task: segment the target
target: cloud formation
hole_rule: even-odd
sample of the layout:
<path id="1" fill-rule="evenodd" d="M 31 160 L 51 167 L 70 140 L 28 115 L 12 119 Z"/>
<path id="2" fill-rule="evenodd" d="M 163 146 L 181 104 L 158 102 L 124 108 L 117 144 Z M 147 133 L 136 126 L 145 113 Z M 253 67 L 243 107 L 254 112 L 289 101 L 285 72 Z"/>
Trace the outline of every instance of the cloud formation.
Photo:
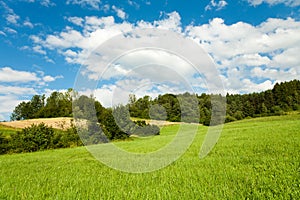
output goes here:
<path id="1" fill-rule="evenodd" d="M 21 71 L 13 69 L 10 67 L 4 67 L 0 69 L 0 111 L 1 115 L 0 116 L 0 120 L 8 119 L 9 115 L 13 110 L 17 104 L 18 104 L 22 101 L 26 101 L 27 98 L 32 95 L 38 94 L 41 87 L 46 85 L 50 82 L 52 82 L 59 78 L 62 78 L 62 76 L 58 76 L 54 77 L 49 75 L 46 75 L 42 72 L 37 72 Z"/>
<path id="2" fill-rule="evenodd" d="M 255 6 L 259 5 L 263 3 L 266 3 L 272 5 L 285 4 L 286 6 L 295 7 L 300 5 L 300 0 L 247 0 L 251 5 Z"/>
<path id="3" fill-rule="evenodd" d="M 100 8 L 101 0 L 67 0 L 66 3 L 66 4 L 70 4 L 79 5 L 82 7 L 86 7 L 98 10 L 100 10 Z"/>
<path id="4" fill-rule="evenodd" d="M 69 26 L 58 33 L 46 35 L 44 37 L 36 36 L 32 36 L 34 44 L 47 49 L 56 51 L 65 57 L 66 61 L 73 64 L 88 65 L 87 69 L 92 72 L 100 73 L 99 68 L 99 60 L 93 59 L 87 59 L 91 52 L 100 45 L 109 39 L 117 35 L 141 28 L 153 28 L 157 29 L 170 30 L 194 41 L 204 49 L 213 59 L 220 73 L 225 87 L 228 92 L 235 93 L 245 93 L 254 92 L 270 89 L 277 82 L 286 81 L 299 77 L 300 71 L 300 61 L 298 57 L 300 42 L 300 23 L 292 18 L 283 19 L 271 18 L 256 26 L 243 22 L 237 22 L 228 26 L 222 18 L 214 18 L 208 24 L 194 25 L 192 24 L 182 28 L 180 15 L 176 12 L 165 14 L 166 18 L 149 22 L 141 20 L 134 24 L 124 21 L 120 23 L 115 22 L 114 17 L 110 16 L 106 17 L 98 17 L 92 16 L 83 18 L 75 17 L 67 18 L 71 23 L 82 28 L 80 29 L 74 29 Z M 139 55 L 129 59 L 132 62 L 146 61 L 152 59 L 170 66 L 180 66 L 180 61 L 173 59 L 168 59 L 166 64 L 161 58 L 165 56 L 155 56 L 155 52 L 147 52 L 147 55 L 139 51 Z M 115 66 L 109 78 L 127 73 L 126 68 L 127 61 L 123 60 L 124 62 Z M 112 85 L 105 88 L 99 88 L 107 93 L 111 92 Z M 188 73 L 188 67 L 182 67 L 181 73 Z M 100 78 L 97 76 L 89 76 L 94 79 Z M 195 86 L 197 85 L 196 79 L 194 80 Z"/>
<path id="5" fill-rule="evenodd" d="M 112 10 L 116 12 L 116 15 L 120 18 L 124 20 L 127 18 L 127 14 L 121 9 L 116 7 L 114 4 L 112 7 Z"/>
<path id="6" fill-rule="evenodd" d="M 222 9 L 226 7 L 228 4 L 225 0 L 220 0 L 216 2 L 214 1 L 216 0 L 211 0 L 210 2 L 205 8 L 206 12 L 208 10 L 216 9 L 217 11 Z"/>

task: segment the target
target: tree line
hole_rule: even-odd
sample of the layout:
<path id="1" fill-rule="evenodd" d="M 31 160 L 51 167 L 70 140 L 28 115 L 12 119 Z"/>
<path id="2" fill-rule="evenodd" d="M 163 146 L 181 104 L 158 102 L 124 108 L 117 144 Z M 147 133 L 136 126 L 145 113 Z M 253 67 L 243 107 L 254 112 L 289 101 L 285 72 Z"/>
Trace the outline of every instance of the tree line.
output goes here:
<path id="1" fill-rule="evenodd" d="M 295 80 L 287 82 L 276 83 L 273 89 L 258 93 L 244 94 L 228 94 L 224 96 L 216 94 L 193 94 L 187 93 L 175 95 L 173 94 L 162 94 L 152 100 L 148 95 L 137 99 L 135 95 L 130 95 L 128 105 L 120 105 L 114 108 L 104 108 L 95 98 L 84 96 L 77 97 L 72 106 L 72 95 L 74 91 L 71 89 L 64 93 L 60 92 L 53 92 L 46 100 L 44 95 L 36 95 L 32 97 L 31 101 L 21 103 L 16 107 L 11 116 L 11 120 L 19 120 L 37 118 L 66 117 L 72 117 L 74 113 L 79 117 L 100 123 L 101 128 L 106 136 L 110 139 L 121 139 L 135 132 L 140 132 L 138 126 L 131 121 L 129 117 L 135 117 L 145 119 L 150 119 L 164 120 L 176 122 L 180 121 L 198 123 L 206 125 L 214 125 L 224 122 L 229 122 L 246 118 L 264 116 L 281 115 L 289 111 L 300 110 L 300 80 Z M 151 129 L 156 129 L 148 125 L 147 132 Z M 115 120 L 116 116 L 124 118 Z M 115 114 L 120 111 L 124 114 Z M 116 123 L 121 120 L 125 123 Z M 213 115 L 215 121 L 211 121 Z M 91 115 L 96 112 L 96 116 Z M 224 116 L 226 110 L 226 115 Z"/>
<path id="2" fill-rule="evenodd" d="M 287 82 L 276 83 L 273 89 L 258 93 L 244 94 L 227 94 L 224 98 L 224 96 L 213 94 L 192 94 L 186 93 L 177 95 L 169 94 L 159 95 L 156 99 L 151 99 L 148 95 L 138 99 L 132 94 L 129 99 L 129 109 L 131 117 L 138 117 L 147 119 L 151 117 L 153 119 L 165 119 L 169 121 L 178 121 L 195 122 L 206 125 L 214 125 L 224 122 L 230 122 L 247 118 L 266 116 L 280 115 L 290 111 L 300 110 L 300 80 L 295 80 Z M 189 118 L 184 118 L 185 112 L 189 112 Z M 151 111 L 157 113 L 151 116 Z M 197 108 L 195 105 L 195 99 L 197 102 Z M 213 115 L 215 121 L 211 121 Z M 185 99 L 185 101 L 180 101 L 180 99 Z M 225 112 L 226 109 L 226 115 L 222 116 Z"/>

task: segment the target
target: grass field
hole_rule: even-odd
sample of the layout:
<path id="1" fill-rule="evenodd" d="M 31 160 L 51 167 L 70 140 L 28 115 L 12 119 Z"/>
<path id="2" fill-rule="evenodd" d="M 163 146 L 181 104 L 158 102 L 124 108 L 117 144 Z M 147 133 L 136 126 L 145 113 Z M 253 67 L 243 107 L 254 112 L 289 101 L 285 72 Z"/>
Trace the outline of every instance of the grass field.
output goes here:
<path id="1" fill-rule="evenodd" d="M 198 156 L 207 128 L 199 125 L 199 130 L 192 145 L 182 157 L 170 165 L 158 171 L 141 174 L 130 174 L 111 169 L 97 161 L 84 147 L 69 149 L 63 149 L 24 154 L 6 155 L 0 156 L 0 199 L 300 199 L 300 114 L 250 119 L 224 125 L 221 137 L 211 153 L 201 161 Z M 118 146 L 132 152 L 146 152 L 155 150 L 171 141 L 180 125 L 164 127 L 160 136 L 145 138 L 136 138 L 132 141 L 118 142 Z"/>

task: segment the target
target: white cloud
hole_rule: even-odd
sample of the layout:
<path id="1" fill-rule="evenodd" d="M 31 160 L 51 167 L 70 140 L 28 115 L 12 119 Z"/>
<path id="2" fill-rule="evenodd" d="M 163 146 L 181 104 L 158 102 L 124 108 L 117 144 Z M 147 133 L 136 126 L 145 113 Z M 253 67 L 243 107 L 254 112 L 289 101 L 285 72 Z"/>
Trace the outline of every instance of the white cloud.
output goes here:
<path id="1" fill-rule="evenodd" d="M 5 32 L 1 31 L 0 30 L 0 35 L 7 36 Z"/>
<path id="2" fill-rule="evenodd" d="M 226 1 L 222 0 L 218 1 L 219 2 L 215 2 L 215 0 L 211 0 L 210 2 L 205 8 L 206 12 L 207 10 L 211 10 L 215 8 L 217 11 L 222 9 L 226 7 L 228 4 Z"/>
<path id="3" fill-rule="evenodd" d="M 34 0 L 22 0 L 29 3 L 39 2 L 42 6 L 49 7 L 55 6 L 56 4 L 50 0 L 36 0 L 38 1 Z"/>
<path id="4" fill-rule="evenodd" d="M 23 100 L 19 100 L 17 96 L 13 95 L 7 95 L 3 96 L 0 96 L 0 120 L 8 120 L 11 113 L 14 110 L 15 106 L 19 104 Z"/>
<path id="5" fill-rule="evenodd" d="M 43 79 L 44 82 L 52 82 L 56 80 L 56 79 L 63 78 L 63 76 L 58 76 L 54 77 L 47 75 L 48 76 L 44 76 Z"/>
<path id="6" fill-rule="evenodd" d="M 39 76 L 37 73 L 25 71 L 21 71 L 15 70 L 9 67 L 2 67 L 4 68 L 0 68 L 0 83 L 9 83 L 20 84 L 33 82 L 36 85 L 45 85 L 46 82 L 50 82 L 54 81 L 59 78 L 63 78 L 62 76 L 58 76 L 54 77 L 48 75 L 44 75 L 44 73 L 43 72 L 39 72 Z M 19 87 L 15 88 L 18 89 L 18 88 Z"/>
<path id="7" fill-rule="evenodd" d="M 0 68 L 0 82 L 23 82 L 38 81 L 40 80 L 35 73 L 23 71 L 20 71 L 14 70 L 9 67 L 3 67 L 5 68 Z"/>
<path id="8" fill-rule="evenodd" d="M 230 91 L 235 92 L 247 92 L 260 91 L 266 89 L 270 89 L 276 82 L 288 77 L 297 77 L 300 73 L 300 61 L 298 57 L 300 42 L 300 22 L 291 18 L 283 19 L 271 18 L 260 24 L 255 26 L 244 22 L 237 22 L 228 26 L 223 19 L 219 18 L 212 19 L 208 24 L 196 25 L 190 25 L 182 28 L 180 15 L 176 12 L 164 14 L 164 18 L 150 22 L 143 21 L 139 21 L 134 24 L 128 22 L 116 23 L 113 16 L 103 17 L 97 17 L 93 16 L 82 18 L 68 18 L 69 21 L 82 27 L 81 30 L 68 27 L 58 33 L 48 35 L 43 38 L 35 36 L 31 37 L 34 43 L 41 46 L 46 49 L 58 50 L 65 58 L 67 62 L 88 66 L 88 71 L 97 73 L 89 77 L 96 80 L 104 69 L 98 69 L 102 62 L 99 62 L 99 57 L 89 57 L 90 53 L 106 41 L 119 34 L 141 28 L 153 28 L 169 30 L 179 33 L 188 38 L 192 39 L 211 55 L 222 75 L 222 79 L 226 88 Z M 132 72 L 127 66 L 136 66 L 153 60 L 164 65 L 173 66 L 175 71 L 184 76 L 191 76 L 192 72 L 181 60 L 162 53 L 148 51 L 148 52 L 139 51 L 134 55 L 129 54 L 119 61 L 118 65 L 114 65 L 111 69 L 107 71 L 105 78 L 120 77 L 127 74 L 144 79 L 141 73 L 137 76 L 136 71 Z M 165 75 L 169 73 L 153 73 L 154 67 L 144 68 L 143 72 L 148 75 L 154 80 L 154 78 L 168 79 Z M 128 44 L 118 44 L 115 49 L 110 50 L 122 52 L 122 48 L 132 44 L 129 41 Z M 197 85 L 196 80 L 192 83 Z M 218 5 L 214 1 L 214 5 Z M 106 90 L 107 93 L 111 90 Z"/>
<path id="9" fill-rule="evenodd" d="M 18 24 L 18 20 L 21 18 L 16 14 L 15 14 L 14 10 L 9 7 L 5 2 L 1 1 L 0 0 L 0 4 L 4 9 L 4 16 L 8 24 L 18 25 L 16 24 Z"/>
<path id="10" fill-rule="evenodd" d="M 251 71 L 251 75 L 255 77 L 262 78 L 271 77 L 277 81 L 275 82 L 291 81 L 289 80 L 299 79 L 299 75 L 294 67 L 287 70 L 283 70 L 276 68 L 270 68 L 264 69 L 260 67 L 256 67 L 252 70 Z"/>
<path id="11" fill-rule="evenodd" d="M 267 56 L 262 56 L 257 53 L 255 54 L 248 54 L 238 55 L 235 57 L 231 59 L 223 61 L 222 63 L 224 67 L 229 66 L 256 66 L 269 65 L 271 61 Z"/>
<path id="12" fill-rule="evenodd" d="M 40 0 L 40 3 L 42 6 L 49 7 L 57 5 L 49 0 Z"/>
<path id="13" fill-rule="evenodd" d="M 0 114 L 1 112 L 0 120 L 8 120 L 10 115 L 13 110 L 20 102 L 24 101 L 32 96 L 32 95 L 39 94 L 44 86 L 51 82 L 55 81 L 56 79 L 63 78 L 62 76 L 57 76 L 53 77 L 49 75 L 45 75 L 42 71 L 35 72 L 21 71 L 15 70 L 9 67 L 0 68 Z"/>
<path id="14" fill-rule="evenodd" d="M 256 6 L 261 4 L 264 3 L 271 4 L 269 5 L 285 4 L 286 6 L 295 7 L 300 5 L 300 0 L 247 0 L 251 5 Z"/>
<path id="15" fill-rule="evenodd" d="M 33 47 L 33 51 L 43 55 L 46 55 L 47 54 L 45 50 L 44 51 L 40 45 L 38 45 Z"/>
<path id="16" fill-rule="evenodd" d="M 27 95 L 34 94 L 36 93 L 35 89 L 31 88 L 22 87 L 14 86 L 6 86 L 0 85 L 0 94 L 5 95 L 12 95 L 10 94 L 19 95 Z"/>
<path id="17" fill-rule="evenodd" d="M 78 26 L 83 26 L 83 23 L 84 19 L 79 17 L 70 17 L 68 18 L 67 19 L 67 20 L 74 24 Z"/>
<path id="18" fill-rule="evenodd" d="M 99 5 L 101 4 L 101 0 L 67 0 L 66 2 L 67 6 L 69 4 L 74 4 L 79 5 L 83 7 L 89 7 L 97 10 L 101 10 L 100 9 Z"/>
<path id="19" fill-rule="evenodd" d="M 137 9 L 141 8 L 140 7 L 140 5 L 134 1 L 133 0 L 129 0 L 127 1 L 130 6 L 133 6 Z"/>
<path id="20" fill-rule="evenodd" d="M 245 79 L 243 80 L 242 81 L 243 86 L 244 84 L 243 88 L 241 88 L 239 92 L 241 91 L 245 93 L 250 93 L 254 91 L 260 92 L 258 91 L 264 91 L 272 88 L 275 85 L 271 82 L 273 81 L 267 80 L 261 83 L 255 83 L 249 79 Z"/>
<path id="21" fill-rule="evenodd" d="M 110 5 L 108 4 L 106 4 L 102 6 L 101 9 L 102 10 L 106 13 L 109 11 L 110 7 Z"/>
<path id="22" fill-rule="evenodd" d="M 112 8 L 116 13 L 118 17 L 124 20 L 127 18 L 127 15 L 122 9 L 118 8 L 114 5 L 113 4 Z"/>
<path id="23" fill-rule="evenodd" d="M 300 75 L 300 63 L 298 56 L 300 41 L 300 23 L 291 18 L 283 19 L 275 19 L 271 18 L 257 26 L 253 26 L 244 22 L 240 22 L 230 25 L 226 25 L 223 19 L 215 18 L 210 23 L 199 26 L 190 26 L 186 28 L 186 34 L 195 41 L 199 43 L 214 59 L 219 69 L 225 71 L 226 77 L 223 77 L 225 87 L 236 92 L 247 92 L 260 91 L 264 89 L 270 89 L 273 85 L 271 84 L 285 79 L 290 80 Z M 269 82 L 251 81 L 257 76 L 262 80 L 269 79 Z M 257 70 L 262 68 L 273 69 L 271 70 Z M 279 69 L 274 72 L 274 68 Z M 258 76 L 259 72 L 263 75 Z"/>
<path id="24" fill-rule="evenodd" d="M 25 26 L 30 27 L 28 28 L 32 28 L 35 26 L 30 22 L 29 18 L 26 18 L 26 19 L 23 24 Z"/>
<path id="25" fill-rule="evenodd" d="M 13 24 L 17 24 L 19 19 L 20 19 L 20 17 L 14 13 L 10 13 L 12 14 L 8 14 L 6 17 L 7 22 Z"/>
<path id="26" fill-rule="evenodd" d="M 288 67 L 298 68 L 300 72 L 300 61 L 299 57 L 300 47 L 298 46 L 299 47 L 295 47 L 289 48 L 285 50 L 281 53 L 274 55 L 273 60 L 273 61 L 272 65 L 281 67 L 282 68 L 290 68 Z"/>
<path id="27" fill-rule="evenodd" d="M 181 18 L 178 12 L 174 11 L 174 12 L 166 14 L 166 18 L 164 18 L 164 19 L 151 22 L 146 22 L 142 20 L 137 22 L 137 26 L 140 28 L 155 28 L 167 30 L 171 30 L 175 32 L 180 33 L 182 32 L 181 22 Z"/>
<path id="28" fill-rule="evenodd" d="M 219 18 L 216 18 L 211 20 L 209 24 L 205 24 L 200 26 L 190 26 L 186 28 L 186 34 L 196 41 L 200 43 L 202 47 L 212 55 L 217 62 L 225 63 L 233 59 L 238 59 L 242 54 L 244 58 L 249 58 L 253 60 L 253 55 L 256 55 L 254 60 L 262 62 L 262 58 L 261 54 L 268 54 L 271 58 L 274 51 L 292 49 L 300 45 L 300 22 L 290 18 L 286 19 L 269 19 L 265 22 L 257 26 L 253 26 L 244 22 L 240 22 L 230 25 L 226 25 L 223 20 Z M 249 59 L 244 59 L 245 65 L 249 64 Z M 264 62 L 268 63 L 266 56 L 264 56 Z"/>
<path id="29" fill-rule="evenodd" d="M 17 34 L 18 32 L 16 30 L 9 27 L 5 27 L 4 30 L 6 32 L 10 34 Z"/>
<path id="30" fill-rule="evenodd" d="M 29 87 L 15 86 L 11 86 L 1 85 L 0 83 L 0 120 L 7 120 L 10 118 L 9 117 L 14 109 L 18 104 L 26 99 L 25 97 L 27 96 L 27 97 L 31 95 L 37 94 L 37 91 L 33 88 Z M 22 99 L 24 100 L 19 100 Z"/>

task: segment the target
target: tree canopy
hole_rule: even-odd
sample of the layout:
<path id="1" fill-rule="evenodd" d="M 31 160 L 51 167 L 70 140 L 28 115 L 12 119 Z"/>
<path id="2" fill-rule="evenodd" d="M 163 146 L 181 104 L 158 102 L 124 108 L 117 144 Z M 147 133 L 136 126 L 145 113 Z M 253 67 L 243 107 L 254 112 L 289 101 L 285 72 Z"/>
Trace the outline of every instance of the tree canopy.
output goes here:
<path id="1" fill-rule="evenodd" d="M 95 98 L 82 95 L 72 102 L 73 90 L 71 89 L 64 93 L 55 91 L 46 99 L 44 95 L 35 95 L 29 102 L 22 102 L 16 106 L 11 116 L 11 120 L 19 120 L 37 118 L 66 117 L 72 117 L 74 113 L 84 119 L 88 119 L 100 124 L 103 131 L 110 139 L 120 139 L 129 135 L 127 131 L 134 127 L 134 122 L 130 122 L 130 117 L 135 117 L 145 119 L 149 119 L 164 120 L 176 122 L 182 121 L 187 122 L 200 123 L 206 125 L 216 125 L 224 121 L 229 122 L 246 118 L 263 116 L 280 115 L 286 112 L 296 110 L 300 110 L 300 80 L 294 80 L 288 82 L 276 83 L 273 89 L 258 93 L 244 94 L 227 94 L 225 97 L 218 94 L 191 94 L 187 93 L 175 95 L 173 94 L 163 94 L 153 99 L 149 96 L 138 98 L 134 95 L 130 95 L 128 104 L 122 107 L 121 105 L 114 108 L 104 108 L 99 101 L 95 100 Z M 120 111 L 123 118 L 123 123 L 116 123 L 116 111 Z M 226 110 L 226 116 L 222 116 L 222 112 Z M 212 122 L 211 116 L 215 116 Z M 96 116 L 91 115 L 96 112 Z M 128 111 L 123 113 L 124 109 Z"/>

